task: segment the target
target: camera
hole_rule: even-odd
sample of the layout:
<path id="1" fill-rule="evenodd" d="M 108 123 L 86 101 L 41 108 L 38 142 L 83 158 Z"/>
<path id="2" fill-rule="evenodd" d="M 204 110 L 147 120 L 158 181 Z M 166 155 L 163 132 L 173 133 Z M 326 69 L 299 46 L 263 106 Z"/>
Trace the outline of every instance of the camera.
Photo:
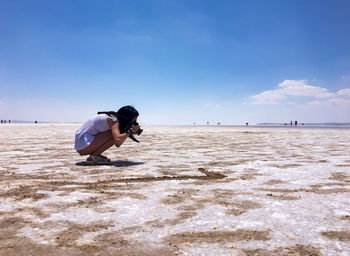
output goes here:
<path id="1" fill-rule="evenodd" d="M 138 126 L 139 124 L 139 123 L 135 121 L 136 122 L 132 122 L 130 128 L 129 129 L 133 127 L 134 126 Z M 143 129 L 139 128 L 137 132 L 137 135 L 141 135 L 141 134 L 143 131 Z"/>
<path id="2" fill-rule="evenodd" d="M 127 126 L 125 130 L 128 131 L 134 126 L 136 126 L 140 124 L 135 121 L 133 122 Z M 132 140 L 138 143 L 140 142 L 133 136 L 135 135 L 131 133 L 129 136 Z M 137 135 L 140 135 L 143 131 L 143 129 L 139 128 L 137 131 Z"/>

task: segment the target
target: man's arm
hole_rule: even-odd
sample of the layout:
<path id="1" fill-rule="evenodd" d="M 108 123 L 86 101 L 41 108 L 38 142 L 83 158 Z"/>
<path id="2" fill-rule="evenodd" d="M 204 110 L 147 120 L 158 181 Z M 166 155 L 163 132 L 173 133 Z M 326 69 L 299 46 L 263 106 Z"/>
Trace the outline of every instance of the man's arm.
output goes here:
<path id="1" fill-rule="evenodd" d="M 119 122 L 115 122 L 111 125 L 111 129 L 112 135 L 114 139 L 114 143 L 116 147 L 120 147 L 128 137 L 130 134 L 130 132 L 122 133 L 120 133 L 119 124 Z"/>

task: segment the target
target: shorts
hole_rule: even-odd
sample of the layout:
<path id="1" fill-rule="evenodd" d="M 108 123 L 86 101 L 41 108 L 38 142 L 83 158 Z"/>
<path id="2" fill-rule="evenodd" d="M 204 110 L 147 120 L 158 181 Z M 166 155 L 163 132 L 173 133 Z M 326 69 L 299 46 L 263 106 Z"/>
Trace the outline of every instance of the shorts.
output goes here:
<path id="1" fill-rule="evenodd" d="M 94 135 L 92 135 L 88 133 L 77 133 L 75 136 L 75 147 L 74 147 L 80 155 L 80 152 L 87 147 L 92 143 L 94 139 Z"/>

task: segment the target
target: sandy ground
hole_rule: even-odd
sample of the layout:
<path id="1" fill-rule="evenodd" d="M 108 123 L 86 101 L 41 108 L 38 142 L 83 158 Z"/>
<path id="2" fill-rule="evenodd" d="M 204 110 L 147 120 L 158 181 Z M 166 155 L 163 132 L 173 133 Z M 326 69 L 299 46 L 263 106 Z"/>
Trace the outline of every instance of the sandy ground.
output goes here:
<path id="1" fill-rule="evenodd" d="M 105 154 L 114 161 L 111 166 L 85 166 L 84 159 L 73 150 L 74 132 L 80 125 L 38 124 L 0 124 L 0 255 L 350 255 L 350 129 L 302 128 L 212 127 L 145 127 L 139 144 L 129 140 L 121 147 L 108 150 Z"/>

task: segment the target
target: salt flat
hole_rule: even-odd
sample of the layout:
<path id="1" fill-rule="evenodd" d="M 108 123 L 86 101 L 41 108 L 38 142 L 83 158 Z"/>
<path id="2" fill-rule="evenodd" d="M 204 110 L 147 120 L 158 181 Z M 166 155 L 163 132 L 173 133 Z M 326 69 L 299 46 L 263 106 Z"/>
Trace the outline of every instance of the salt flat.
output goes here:
<path id="1" fill-rule="evenodd" d="M 129 140 L 119 148 L 112 148 L 105 153 L 114 161 L 111 166 L 85 166 L 84 159 L 73 150 L 74 134 L 80 125 L 62 124 L 2 124 L 0 131 L 0 255 L 350 255 L 350 129 L 291 127 L 280 128 L 256 127 L 170 127 L 146 126 L 138 144 Z"/>

